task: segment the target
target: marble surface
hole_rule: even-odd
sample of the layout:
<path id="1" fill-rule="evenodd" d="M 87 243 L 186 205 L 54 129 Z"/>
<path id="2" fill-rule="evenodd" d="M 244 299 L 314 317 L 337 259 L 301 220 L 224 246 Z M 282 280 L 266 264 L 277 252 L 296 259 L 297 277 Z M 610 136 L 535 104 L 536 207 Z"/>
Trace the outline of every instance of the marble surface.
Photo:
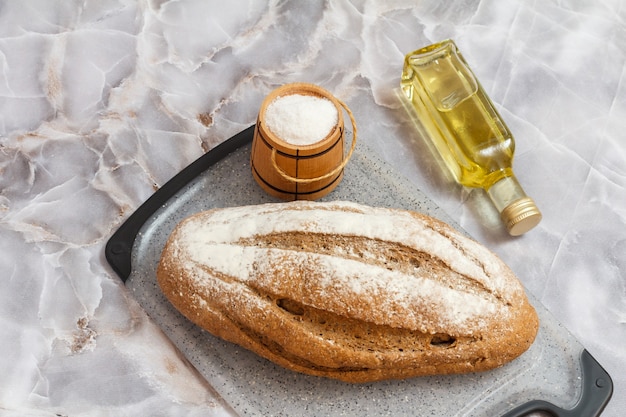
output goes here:
<path id="1" fill-rule="evenodd" d="M 602 416 L 620 417 L 626 405 L 626 144 L 622 136 L 626 128 L 626 6 L 620 1 L 519 1 L 509 0 L 301 2 L 293 1 L 89 1 L 0 1 L 0 308 L 0 416 L 111 415 L 227 415 L 231 413 L 141 309 L 105 261 L 103 250 L 107 240 L 125 219 L 160 186 L 196 158 L 254 122 L 262 97 L 281 84 L 298 81 L 318 83 L 346 102 L 357 119 L 359 138 L 434 200 L 471 235 L 503 257 L 527 287 L 612 375 L 616 392 Z M 483 192 L 459 187 L 446 176 L 411 123 L 397 95 L 404 53 L 446 38 L 453 37 L 518 140 L 515 167 L 519 181 L 542 209 L 545 218 L 535 230 L 519 238 L 508 238 Z"/>

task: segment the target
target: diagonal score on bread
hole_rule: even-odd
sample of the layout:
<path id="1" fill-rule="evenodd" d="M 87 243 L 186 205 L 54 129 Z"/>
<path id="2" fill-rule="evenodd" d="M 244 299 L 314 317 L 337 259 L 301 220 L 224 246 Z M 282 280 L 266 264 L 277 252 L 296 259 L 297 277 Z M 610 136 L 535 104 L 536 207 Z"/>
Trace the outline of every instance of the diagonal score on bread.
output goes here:
<path id="1" fill-rule="evenodd" d="M 305 373 L 356 382 L 439 374 L 472 372 L 495 368 L 512 360 L 528 349 L 537 334 L 538 319 L 519 282 L 510 269 L 492 252 L 438 220 L 410 211 L 370 207 L 348 202 L 293 202 L 210 210 L 188 217 L 176 227 L 165 246 L 157 272 L 158 282 L 167 298 L 188 319 L 215 335 L 236 343 L 286 368 Z"/>

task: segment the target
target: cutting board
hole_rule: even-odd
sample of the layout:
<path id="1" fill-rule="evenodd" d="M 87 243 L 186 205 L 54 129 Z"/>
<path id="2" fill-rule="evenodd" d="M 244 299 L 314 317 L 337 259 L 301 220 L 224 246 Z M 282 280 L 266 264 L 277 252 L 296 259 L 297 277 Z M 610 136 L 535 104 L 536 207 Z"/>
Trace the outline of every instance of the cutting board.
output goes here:
<path id="1" fill-rule="evenodd" d="M 255 183 L 251 174 L 249 160 L 254 127 L 252 126 L 218 146 L 195 161 L 162 187 L 135 212 L 127 220 L 108 241 L 105 252 L 108 261 L 142 307 L 222 398 L 241 416 L 444 416 L 522 416 L 534 411 L 556 416 L 598 416 L 611 397 L 613 386 L 610 376 L 571 334 L 529 293 L 530 301 L 537 310 L 541 323 L 536 341 L 521 357 L 496 370 L 462 375 L 438 376 L 362 384 L 350 384 L 288 371 L 246 350 L 217 338 L 195 326 L 174 309 L 158 289 L 155 272 L 163 246 L 174 227 L 184 218 L 194 213 L 212 208 L 276 202 Z M 459 226 L 426 196 L 360 143 L 345 171 L 342 183 L 321 201 L 346 200 L 371 205 L 415 210 L 438 218 L 461 230 Z"/>

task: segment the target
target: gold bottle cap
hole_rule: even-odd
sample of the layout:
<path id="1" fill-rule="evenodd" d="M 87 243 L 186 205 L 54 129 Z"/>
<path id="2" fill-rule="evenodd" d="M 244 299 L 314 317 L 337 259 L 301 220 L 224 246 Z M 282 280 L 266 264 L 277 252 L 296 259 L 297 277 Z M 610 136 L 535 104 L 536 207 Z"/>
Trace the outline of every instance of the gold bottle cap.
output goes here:
<path id="1" fill-rule="evenodd" d="M 503 209 L 501 217 L 506 226 L 509 233 L 513 236 L 518 236 L 527 232 L 536 226 L 542 220 L 542 215 L 532 199 L 527 197 L 517 200 Z"/>

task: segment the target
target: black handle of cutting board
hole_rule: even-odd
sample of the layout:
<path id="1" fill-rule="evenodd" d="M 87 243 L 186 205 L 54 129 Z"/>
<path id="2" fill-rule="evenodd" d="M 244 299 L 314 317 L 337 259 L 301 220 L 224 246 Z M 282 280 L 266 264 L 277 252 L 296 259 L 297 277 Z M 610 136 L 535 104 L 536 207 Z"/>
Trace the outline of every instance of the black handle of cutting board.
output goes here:
<path id="1" fill-rule="evenodd" d="M 108 262 L 121 279 L 125 283 L 131 272 L 131 260 L 132 248 L 137 235 L 144 224 L 158 209 L 187 184 L 217 162 L 240 147 L 252 141 L 254 133 L 254 125 L 253 125 L 217 146 L 197 159 L 176 175 L 159 189 L 134 212 L 120 227 L 112 236 L 107 243 L 105 249 L 105 255 Z"/>
<path id="2" fill-rule="evenodd" d="M 255 126 L 253 125 L 219 145 L 196 160 L 165 184 L 133 213 L 112 236 L 107 243 L 105 250 L 106 259 L 124 283 L 129 278 L 132 269 L 131 262 L 132 247 L 137 235 L 144 224 L 158 209 L 187 184 L 207 169 L 240 147 L 252 141 Z M 583 381 L 582 392 L 579 402 L 573 409 L 563 409 L 543 400 L 531 401 L 518 407 L 501 417 L 522 417 L 534 412 L 544 412 L 556 417 L 594 417 L 599 416 L 611 397 L 613 390 L 613 384 L 609 375 L 593 357 L 584 349 L 581 354 L 582 376 Z"/>
<path id="3" fill-rule="evenodd" d="M 582 392 L 579 401 L 573 409 L 562 409 L 548 402 L 539 400 L 529 402 L 514 409 L 501 417 L 522 417 L 534 412 L 543 412 L 555 417 L 595 417 L 599 416 L 606 406 L 612 396 L 613 390 L 613 382 L 609 375 L 587 350 L 583 350 L 581 354 L 582 380 Z"/>

